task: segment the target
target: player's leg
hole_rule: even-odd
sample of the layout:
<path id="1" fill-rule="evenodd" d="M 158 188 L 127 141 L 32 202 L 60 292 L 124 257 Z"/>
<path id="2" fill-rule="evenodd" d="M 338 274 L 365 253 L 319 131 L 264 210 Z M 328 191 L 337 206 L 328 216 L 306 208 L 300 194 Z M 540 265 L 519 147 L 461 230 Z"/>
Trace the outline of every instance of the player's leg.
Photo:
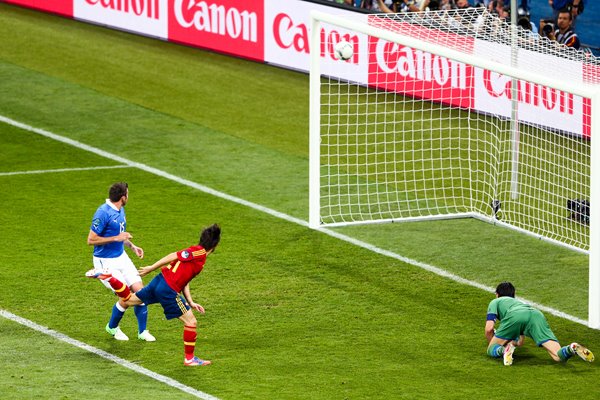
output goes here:
<path id="1" fill-rule="evenodd" d="M 592 362 L 595 356 L 585 347 L 576 343 L 561 347 L 557 339 L 544 316 L 540 311 L 537 310 L 532 313 L 527 329 L 527 334 L 540 346 L 544 347 L 552 359 L 557 362 L 564 362 L 566 361 L 576 354 L 586 361 Z"/>
<path id="2" fill-rule="evenodd" d="M 119 299 L 113 307 L 110 320 L 106 326 L 106 330 L 109 334 L 113 335 L 115 339 L 120 340 L 130 340 L 122 331 L 119 326 L 121 320 L 126 310 L 131 306 L 137 307 L 138 305 L 142 303 L 136 295 L 132 294 L 128 286 L 123 282 L 111 276 L 107 281 L 113 288 Z"/>
<path id="3" fill-rule="evenodd" d="M 184 364 L 186 366 L 201 366 L 210 365 L 211 361 L 200 359 L 194 355 L 197 336 L 197 321 L 191 309 L 188 309 L 184 314 L 179 317 L 180 321 L 184 324 L 183 338 L 184 344 L 184 351 L 185 355 Z M 180 298 L 176 299 L 181 302 Z"/>
<path id="4" fill-rule="evenodd" d="M 119 269 L 123 275 L 124 281 L 131 289 L 135 293 L 139 292 L 144 286 L 138 272 L 128 255 L 124 252 L 119 258 L 120 266 L 119 264 Z M 142 303 L 134 306 L 134 310 L 138 323 L 138 339 L 150 342 L 156 341 L 155 337 L 151 334 L 147 328 L 148 312 L 147 304 Z"/>
<path id="5" fill-rule="evenodd" d="M 129 294 L 129 290 L 124 283 L 125 279 L 119 267 L 119 258 L 101 258 L 93 257 L 94 268 L 86 273 L 86 277 L 99 279 L 103 285 L 116 294 L 122 299 Z M 125 341 L 129 339 L 126 334 L 121 331 L 119 324 L 128 306 L 123 302 L 118 301 L 113 305 L 110 318 L 105 328 L 105 330 L 117 340 Z"/>
<path id="6" fill-rule="evenodd" d="M 497 358 L 503 358 L 503 363 L 507 366 L 512 365 L 513 361 L 513 355 L 515 348 L 512 342 L 514 340 L 519 340 L 521 333 L 521 320 L 528 317 L 522 315 L 514 314 L 506 315 L 496 330 L 493 338 L 491 339 L 487 349 L 487 354 L 492 357 Z"/>
<path id="7" fill-rule="evenodd" d="M 592 352 L 584 346 L 577 343 L 572 343 L 569 345 L 561 347 L 559 343 L 551 340 L 542 344 L 542 345 L 548 352 L 554 361 L 561 362 L 565 362 L 569 360 L 572 356 L 577 355 L 585 361 L 590 362 L 594 362 L 594 356 Z"/>
<path id="8" fill-rule="evenodd" d="M 487 354 L 494 358 L 503 358 L 504 365 L 512 365 L 513 359 L 513 355 L 515 347 L 512 343 L 512 339 L 505 339 L 494 336 L 490 342 L 487 349 Z"/>
<path id="9" fill-rule="evenodd" d="M 567 361 L 572 355 L 567 351 L 563 351 L 569 346 L 565 346 L 563 349 L 558 342 L 553 340 L 549 340 L 541 344 L 542 346 L 548 353 L 553 360 L 558 362 L 563 361 Z"/>
<path id="10" fill-rule="evenodd" d="M 138 323 L 138 339 L 145 341 L 152 342 L 156 341 L 156 338 L 151 334 L 147 328 L 148 310 L 146 303 L 142 303 L 134 306 L 134 312 L 136 316 Z M 131 290 L 136 293 L 143 289 L 143 285 L 141 281 L 135 283 L 131 286 Z"/>

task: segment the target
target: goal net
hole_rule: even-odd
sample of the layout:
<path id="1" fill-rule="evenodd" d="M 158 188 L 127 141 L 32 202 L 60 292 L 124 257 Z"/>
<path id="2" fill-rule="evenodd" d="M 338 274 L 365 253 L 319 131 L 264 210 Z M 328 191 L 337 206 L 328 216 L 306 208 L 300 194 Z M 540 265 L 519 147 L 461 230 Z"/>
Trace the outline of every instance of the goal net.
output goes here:
<path id="1" fill-rule="evenodd" d="M 593 56 L 557 44 L 523 29 L 505 24 L 482 8 L 435 12 L 341 16 L 313 12 L 311 46 L 311 60 L 310 83 L 311 109 L 310 132 L 310 226 L 314 228 L 395 221 L 472 217 L 502 225 L 581 252 L 590 253 L 590 264 L 594 259 L 590 245 L 596 232 L 590 214 L 590 206 L 598 196 L 590 183 L 595 172 L 591 137 L 600 137 L 598 113 L 600 62 Z M 348 61 L 336 60 L 335 43 L 349 41 L 355 50 Z M 592 311 L 590 298 L 590 326 L 600 327 L 600 295 Z M 597 283 L 600 294 L 600 270 L 590 268 L 590 279 Z"/>

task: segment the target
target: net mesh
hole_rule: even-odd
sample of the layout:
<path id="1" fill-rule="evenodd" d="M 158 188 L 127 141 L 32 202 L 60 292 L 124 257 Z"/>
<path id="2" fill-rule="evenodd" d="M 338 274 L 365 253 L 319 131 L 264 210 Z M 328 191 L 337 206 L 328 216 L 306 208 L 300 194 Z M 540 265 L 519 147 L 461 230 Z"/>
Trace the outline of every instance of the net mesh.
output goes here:
<path id="1" fill-rule="evenodd" d="M 355 56 L 368 60 L 368 74 L 346 62 L 324 57 L 320 91 L 320 216 L 322 224 L 340 224 L 475 214 L 585 251 L 589 248 L 588 227 L 583 214 L 569 208 L 573 201 L 585 201 L 590 196 L 590 100 L 521 80 L 516 83 L 516 93 L 511 91 L 512 80 L 489 70 L 485 70 L 368 36 L 366 49 Z M 365 24 L 447 47 L 484 59 L 488 59 L 554 77 L 559 76 L 577 85 L 590 85 L 598 82 L 598 60 L 587 54 L 554 44 L 519 28 L 513 29 L 485 11 L 473 9 L 462 11 L 356 16 Z M 478 104 L 477 92 L 487 90 L 488 104 Z M 542 61 L 549 68 L 539 68 Z M 510 101 L 515 93 L 518 101 Z"/>

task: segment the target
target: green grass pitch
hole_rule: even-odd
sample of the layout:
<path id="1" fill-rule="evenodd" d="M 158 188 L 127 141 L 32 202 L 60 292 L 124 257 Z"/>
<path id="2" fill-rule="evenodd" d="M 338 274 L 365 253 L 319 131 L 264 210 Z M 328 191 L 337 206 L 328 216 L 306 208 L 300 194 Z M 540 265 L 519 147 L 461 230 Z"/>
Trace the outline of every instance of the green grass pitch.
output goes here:
<path id="1" fill-rule="evenodd" d="M 0 308 L 220 399 L 488 399 L 504 397 L 523 399 L 597 399 L 600 388 L 599 366 L 575 360 L 558 365 L 530 342 L 516 352 L 514 366 L 507 368 L 486 356 L 483 330 L 486 308 L 492 294 L 310 229 L 292 221 L 308 219 L 308 76 L 0 4 L 0 115 L 51 132 L 290 216 L 286 220 L 156 175 L 4 123 L 0 123 L 0 256 Z M 109 184 L 121 180 L 129 182 L 132 194 L 127 208 L 128 228 L 137 244 L 145 249 L 148 263 L 196 241 L 200 227 L 219 221 L 223 228 L 223 240 L 216 253 L 209 257 L 205 271 L 192 283 L 192 294 L 208 313 L 199 317 L 198 355 L 214 361 L 210 368 L 183 368 L 181 323 L 164 320 L 159 306 L 150 306 L 149 326 L 159 341 L 116 343 L 103 330 L 115 299 L 101 285 L 82 277 L 91 264 L 91 250 L 85 242 L 92 214 L 105 197 Z M 522 297 L 583 319 L 587 313 L 587 257 L 476 221 L 456 220 L 420 223 L 346 227 L 337 232 L 487 286 L 511 279 Z M 0 398 L 19 399 L 190 398 L 189 394 L 9 320 L 0 317 Z M 550 324 L 563 343 L 578 339 L 600 355 L 600 334 L 578 323 L 549 315 Z M 123 318 L 122 329 L 132 337 L 136 328 L 132 311 Z M 63 173 L 13 174 L 19 171 L 46 171 L 69 168 Z"/>

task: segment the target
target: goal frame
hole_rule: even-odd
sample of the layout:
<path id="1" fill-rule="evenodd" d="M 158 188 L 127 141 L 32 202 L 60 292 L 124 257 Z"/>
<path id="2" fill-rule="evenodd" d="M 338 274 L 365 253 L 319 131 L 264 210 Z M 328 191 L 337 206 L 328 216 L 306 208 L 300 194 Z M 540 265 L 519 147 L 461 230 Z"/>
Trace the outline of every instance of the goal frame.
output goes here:
<path id="1" fill-rule="evenodd" d="M 479 57 L 463 53 L 453 49 L 381 29 L 361 22 L 314 10 L 310 14 L 311 22 L 309 83 L 310 87 L 309 106 L 309 228 L 322 229 L 320 213 L 320 156 L 321 128 L 320 124 L 321 90 L 320 56 L 321 40 L 321 24 L 326 23 L 415 49 L 444 57 L 448 59 L 499 73 L 512 78 L 523 80 L 590 99 L 591 103 L 590 156 L 590 204 L 595 205 L 600 204 L 600 184 L 593 185 L 593 182 L 600 182 L 600 85 L 592 86 L 573 85 L 561 80 L 540 75 Z M 589 248 L 587 252 L 589 257 L 588 326 L 595 329 L 600 329 L 600 213 L 595 213 L 596 207 L 590 207 Z M 487 220 L 471 212 L 459 215 L 436 216 L 402 219 L 402 221 L 444 219 L 462 217 L 472 217 Z M 516 229 L 509 224 L 509 228 Z M 585 251 L 577 248 L 573 250 Z"/>

